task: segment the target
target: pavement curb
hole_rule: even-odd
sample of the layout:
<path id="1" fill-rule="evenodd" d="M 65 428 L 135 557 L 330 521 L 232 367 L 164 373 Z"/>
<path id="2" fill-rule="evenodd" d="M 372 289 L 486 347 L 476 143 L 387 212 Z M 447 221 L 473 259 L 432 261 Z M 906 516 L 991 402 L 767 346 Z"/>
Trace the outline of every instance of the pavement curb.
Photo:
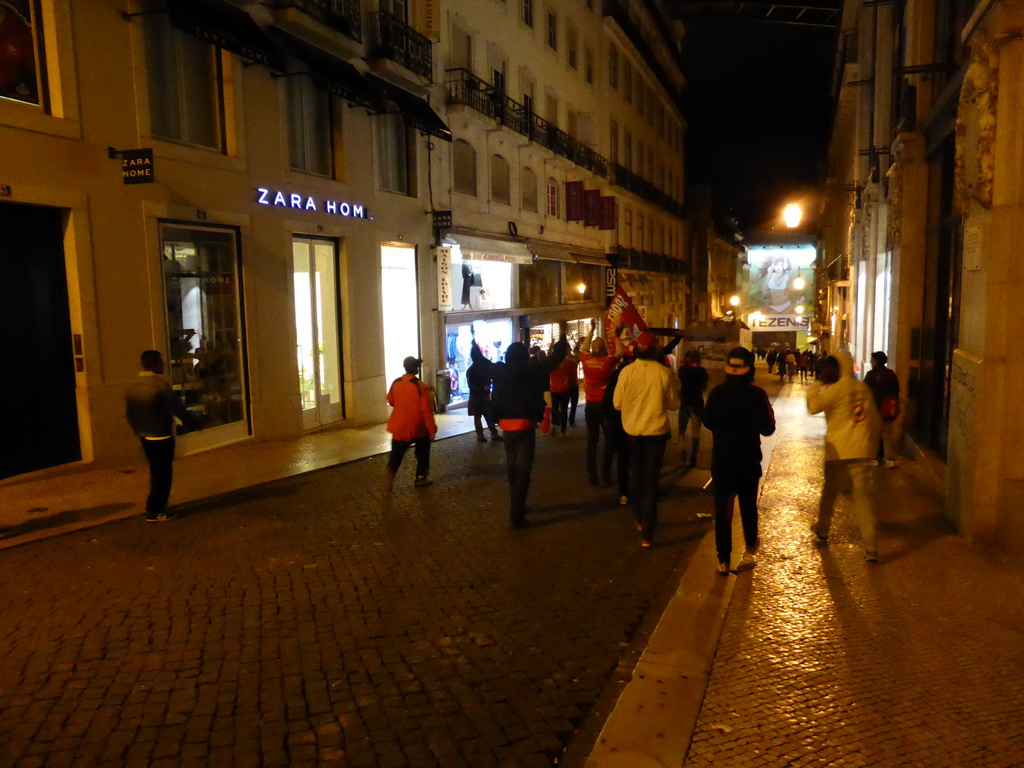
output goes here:
<path id="1" fill-rule="evenodd" d="M 584 768 L 645 768 L 656 766 L 679 767 L 684 759 L 700 710 L 737 576 L 723 577 L 716 572 L 717 558 L 713 529 L 705 535 L 693 556 L 621 695 L 602 729 Z"/>

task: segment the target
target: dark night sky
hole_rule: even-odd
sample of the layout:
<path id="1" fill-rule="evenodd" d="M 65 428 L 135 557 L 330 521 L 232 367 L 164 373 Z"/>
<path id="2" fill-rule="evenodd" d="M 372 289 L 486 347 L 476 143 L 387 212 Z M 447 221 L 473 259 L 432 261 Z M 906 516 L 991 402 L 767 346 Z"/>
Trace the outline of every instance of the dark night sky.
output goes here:
<path id="1" fill-rule="evenodd" d="M 707 183 L 713 187 L 717 209 L 732 212 L 744 230 L 763 228 L 777 216 L 783 204 L 802 195 L 821 180 L 832 118 L 831 82 L 835 33 L 827 29 L 708 17 L 688 20 L 683 52 L 688 84 L 684 93 L 688 124 L 688 183 Z"/>

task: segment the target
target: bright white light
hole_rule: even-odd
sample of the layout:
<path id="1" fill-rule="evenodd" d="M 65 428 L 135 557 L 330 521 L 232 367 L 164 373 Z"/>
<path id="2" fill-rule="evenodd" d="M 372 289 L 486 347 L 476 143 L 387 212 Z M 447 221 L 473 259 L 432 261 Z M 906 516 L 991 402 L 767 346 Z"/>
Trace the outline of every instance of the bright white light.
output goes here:
<path id="1" fill-rule="evenodd" d="M 804 278 L 799 276 L 793 280 L 793 286 L 794 290 L 800 291 L 804 289 L 806 285 L 806 282 Z"/>
<path id="2" fill-rule="evenodd" d="M 584 282 L 580 282 L 577 286 L 577 290 L 581 295 L 586 293 L 587 287 L 585 283 Z"/>
<path id="3" fill-rule="evenodd" d="M 785 223 L 788 228 L 794 228 L 798 227 L 802 218 L 802 210 L 798 204 L 792 203 L 785 207 L 782 215 Z"/>
<path id="4" fill-rule="evenodd" d="M 740 297 L 737 295 L 733 295 L 729 300 L 729 304 L 734 307 L 738 306 L 740 302 Z"/>
<path id="5" fill-rule="evenodd" d="M 802 315 L 804 313 L 805 309 L 803 305 L 797 305 L 795 309 L 795 311 L 798 315 Z"/>

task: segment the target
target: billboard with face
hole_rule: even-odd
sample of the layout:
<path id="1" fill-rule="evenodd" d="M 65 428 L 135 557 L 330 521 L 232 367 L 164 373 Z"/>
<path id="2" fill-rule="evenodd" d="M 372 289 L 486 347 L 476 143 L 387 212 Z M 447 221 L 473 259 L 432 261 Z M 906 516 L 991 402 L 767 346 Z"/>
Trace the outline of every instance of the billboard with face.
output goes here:
<path id="1" fill-rule="evenodd" d="M 751 326 L 752 330 L 777 330 L 782 327 L 792 329 L 806 326 L 806 317 L 811 314 L 814 288 L 814 266 L 816 251 L 812 245 L 782 247 L 778 246 L 752 247 L 748 250 L 748 262 L 750 266 L 750 290 L 749 309 L 754 315 Z"/>

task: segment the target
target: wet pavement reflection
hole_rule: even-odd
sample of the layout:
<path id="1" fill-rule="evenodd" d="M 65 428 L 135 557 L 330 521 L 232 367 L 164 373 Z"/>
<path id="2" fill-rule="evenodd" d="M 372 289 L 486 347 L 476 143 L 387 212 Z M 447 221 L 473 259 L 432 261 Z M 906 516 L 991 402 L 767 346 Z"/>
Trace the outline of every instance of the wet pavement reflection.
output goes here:
<path id="1" fill-rule="evenodd" d="M 895 470 L 874 469 L 880 563 L 864 562 L 848 497 L 840 500 L 828 545 L 815 547 L 809 527 L 815 516 L 822 475 L 824 419 L 807 415 L 802 384 L 785 386 L 775 404 L 780 433 L 764 483 L 760 505 L 762 543 L 757 567 L 739 578 L 685 766 L 1024 766 L 1024 677 L 1019 673 L 1024 656 L 1024 575 L 1018 565 L 960 537 L 942 517 L 941 497 L 916 463 L 904 462 Z"/>

